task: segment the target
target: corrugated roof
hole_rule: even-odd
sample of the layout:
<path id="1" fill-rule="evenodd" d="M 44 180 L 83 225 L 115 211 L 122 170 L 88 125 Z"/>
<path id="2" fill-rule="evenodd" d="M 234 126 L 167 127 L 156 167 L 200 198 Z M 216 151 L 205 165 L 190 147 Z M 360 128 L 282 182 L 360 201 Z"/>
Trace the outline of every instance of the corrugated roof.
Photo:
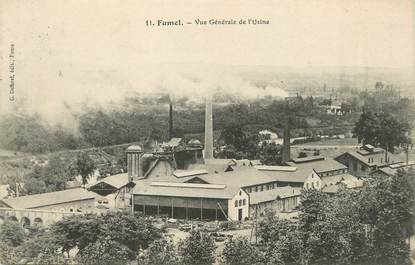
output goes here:
<path id="1" fill-rule="evenodd" d="M 72 189 L 61 191 L 31 195 L 24 196 L 18 197 L 2 200 L 4 203 L 12 208 L 19 209 L 31 209 L 40 207 L 44 206 L 53 205 L 70 202 L 84 200 L 94 199 L 97 195 L 94 193 L 81 188 Z"/>
<path id="2" fill-rule="evenodd" d="M 257 204 L 265 202 L 277 200 L 275 199 L 280 198 L 285 198 L 299 196 L 301 195 L 301 188 L 295 188 L 288 186 L 284 187 L 278 187 L 274 189 L 264 191 L 260 192 L 254 192 L 249 194 L 250 198 L 250 204 Z"/>
<path id="3" fill-rule="evenodd" d="M 105 183 L 117 189 L 119 189 L 125 186 L 129 183 L 128 174 L 129 173 L 120 173 L 122 174 L 118 174 L 107 177 L 100 180 L 99 181 L 88 186 L 88 190 L 93 188 L 96 185 L 101 183 Z"/>

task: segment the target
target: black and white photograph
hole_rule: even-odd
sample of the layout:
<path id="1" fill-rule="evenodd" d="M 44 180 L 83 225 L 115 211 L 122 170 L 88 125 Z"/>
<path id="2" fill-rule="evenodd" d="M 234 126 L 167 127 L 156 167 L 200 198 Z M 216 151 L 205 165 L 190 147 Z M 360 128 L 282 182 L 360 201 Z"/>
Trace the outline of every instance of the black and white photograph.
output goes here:
<path id="1" fill-rule="evenodd" d="M 223 1 L 44 0 L 0 0 L 0 265 L 354 265 L 415 265 L 415 2 L 410 0 L 293 0 Z"/>

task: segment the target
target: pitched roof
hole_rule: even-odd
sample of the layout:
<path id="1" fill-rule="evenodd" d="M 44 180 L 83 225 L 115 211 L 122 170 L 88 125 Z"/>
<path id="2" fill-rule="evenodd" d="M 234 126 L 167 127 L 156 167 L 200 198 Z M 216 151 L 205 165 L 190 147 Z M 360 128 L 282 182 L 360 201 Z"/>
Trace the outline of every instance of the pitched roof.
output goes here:
<path id="1" fill-rule="evenodd" d="M 403 160 L 397 156 L 389 152 L 388 153 L 389 162 L 385 162 L 385 152 L 370 153 L 370 155 L 361 155 L 362 151 L 360 150 L 352 150 L 347 152 L 346 152 L 336 157 L 336 159 L 343 156 L 348 155 L 349 155 L 358 160 L 367 166 L 383 166 L 399 162 L 402 162 Z M 372 163 L 368 162 L 369 157 L 373 157 L 374 159 Z"/>
<path id="2" fill-rule="evenodd" d="M 327 159 L 305 162 L 298 163 L 292 162 L 287 162 L 287 164 L 294 167 L 298 167 L 299 170 L 305 170 L 310 172 L 314 170 L 318 173 L 337 170 L 346 169 L 347 169 L 347 167 L 341 163 L 335 160 L 330 158 L 325 158 Z"/>
<path id="3" fill-rule="evenodd" d="M 172 147 L 175 147 L 181 144 L 182 140 L 182 138 L 171 138 L 169 142 L 167 142 L 167 146 L 168 145 Z"/>
<path id="4" fill-rule="evenodd" d="M 266 167 L 260 167 L 260 171 L 275 179 L 275 181 L 284 182 L 290 182 L 303 183 L 312 171 L 314 170 L 319 173 L 336 170 L 347 169 L 346 166 L 332 159 L 324 159 L 326 160 L 321 160 L 305 162 L 298 163 L 292 162 L 287 162 L 288 165 L 298 170 L 288 171 L 284 169 L 289 167 L 283 167 L 282 170 L 278 170 L 278 167 L 272 167 L 268 171 Z"/>
<path id="5" fill-rule="evenodd" d="M 158 185 L 162 182 L 158 181 L 157 183 L 147 180 L 144 180 L 137 184 L 133 190 L 134 195 L 166 196 L 177 197 L 205 198 L 230 199 L 234 197 L 240 189 L 240 188 L 236 186 L 221 185 L 211 185 L 211 187 L 207 184 L 198 184 L 180 183 L 180 185 L 176 185 L 179 183 L 165 182 L 165 185 Z"/>
<path id="6" fill-rule="evenodd" d="M 240 187 L 245 187 L 268 183 L 276 181 L 271 177 L 264 173 L 259 171 L 253 167 L 245 166 L 247 167 L 241 167 L 237 170 L 226 172 L 212 173 L 214 174 L 199 175 L 198 177 L 208 183 L 217 184 L 236 185 Z"/>
<path id="7" fill-rule="evenodd" d="M 115 188 L 115 189 L 119 189 L 125 186 L 129 183 L 128 174 L 129 173 L 120 173 L 122 174 L 118 174 L 107 177 L 102 179 L 97 182 L 90 185 L 88 185 L 88 190 L 93 189 L 93 187 L 101 183 L 105 183 Z"/>
<path id="8" fill-rule="evenodd" d="M 2 202 L 12 208 L 19 209 L 29 209 L 52 205 L 60 204 L 70 202 L 84 200 L 88 200 L 95 199 L 96 194 L 81 188 L 71 189 L 60 191 L 54 192 L 44 193 L 33 195 L 29 195 L 18 197 L 2 200 Z"/>
<path id="9" fill-rule="evenodd" d="M 301 195 L 301 189 L 299 188 L 295 188 L 288 186 L 284 186 L 286 187 L 277 187 L 277 188 L 264 191 L 260 192 L 254 192 L 249 194 L 250 200 L 250 204 L 257 204 L 265 202 L 277 200 L 275 199 L 280 198 L 285 198 L 299 196 Z"/>

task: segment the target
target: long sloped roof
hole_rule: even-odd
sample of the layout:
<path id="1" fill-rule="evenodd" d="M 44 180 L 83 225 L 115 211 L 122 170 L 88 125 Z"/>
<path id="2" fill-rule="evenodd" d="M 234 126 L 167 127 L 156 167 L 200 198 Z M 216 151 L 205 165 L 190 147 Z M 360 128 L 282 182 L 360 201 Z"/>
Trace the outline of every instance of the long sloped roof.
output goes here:
<path id="1" fill-rule="evenodd" d="M 28 209 L 37 208 L 50 205 L 54 205 L 59 204 L 76 201 L 85 200 L 95 199 L 96 194 L 88 191 L 82 188 L 75 188 L 77 189 L 72 189 L 54 192 L 44 193 L 40 194 L 23 196 L 2 200 L 2 202 L 12 208 L 19 209 Z"/>
<path id="2" fill-rule="evenodd" d="M 250 204 L 257 204 L 265 202 L 277 200 L 275 199 L 279 198 L 287 198 L 291 197 L 300 196 L 301 194 L 301 189 L 299 188 L 295 188 L 288 186 L 284 186 L 286 187 L 279 187 L 265 191 L 259 192 L 254 192 L 249 194 L 250 198 Z"/>
<path id="3" fill-rule="evenodd" d="M 107 177 L 100 180 L 99 181 L 88 186 L 88 190 L 93 189 L 93 187 L 101 183 L 105 183 L 115 188 L 115 189 L 119 189 L 125 186 L 129 183 L 128 174 L 129 173 L 120 173 L 122 174 L 118 174 Z"/>
<path id="4" fill-rule="evenodd" d="M 208 184 L 204 185 L 168 185 L 174 182 L 165 182 L 165 185 L 160 185 L 160 181 L 157 182 L 157 185 L 151 185 L 156 184 L 149 180 L 141 181 L 137 184 L 133 190 L 133 194 L 136 195 L 164 196 L 175 197 L 205 198 L 226 199 L 232 199 L 239 190 L 241 188 L 237 186 L 232 186 L 224 185 L 220 188 L 217 188 L 218 185 L 214 185 L 211 189 Z"/>
<path id="5" fill-rule="evenodd" d="M 198 177 L 208 183 L 216 184 L 236 185 L 240 187 L 245 187 L 263 184 L 266 183 L 275 182 L 275 179 L 259 171 L 253 167 L 247 166 L 243 166 L 245 167 L 240 167 L 236 170 L 227 172 L 222 172 L 210 174 L 203 175 L 199 175 Z"/>
<path id="6" fill-rule="evenodd" d="M 338 162 L 333 159 L 326 159 L 324 160 L 320 160 L 305 162 L 298 163 L 292 162 L 286 162 L 289 166 L 297 168 L 297 170 L 291 172 L 286 170 L 265 170 L 261 168 L 260 171 L 275 179 L 275 181 L 284 182 L 303 183 L 312 171 L 315 170 L 317 174 L 324 172 L 336 170 L 348 169 L 346 166 Z"/>

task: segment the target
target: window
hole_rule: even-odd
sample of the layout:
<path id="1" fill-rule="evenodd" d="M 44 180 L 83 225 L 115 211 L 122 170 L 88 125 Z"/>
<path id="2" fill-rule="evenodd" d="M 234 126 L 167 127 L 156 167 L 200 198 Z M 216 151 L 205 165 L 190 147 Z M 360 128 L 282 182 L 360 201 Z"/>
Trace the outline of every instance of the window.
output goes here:
<path id="1" fill-rule="evenodd" d="M 246 199 L 243 199 L 243 205 L 246 205 Z"/>
<path id="2" fill-rule="evenodd" d="M 314 182 L 312 182 L 311 185 L 314 190 Z"/>
<path id="3" fill-rule="evenodd" d="M 240 197 L 242 195 L 242 191 L 240 191 L 239 193 Z"/>
<path id="4" fill-rule="evenodd" d="M 319 188 L 319 181 L 316 182 L 316 187 Z"/>
<path id="5" fill-rule="evenodd" d="M 265 190 L 264 189 L 263 185 L 260 186 L 261 191 Z"/>
<path id="6" fill-rule="evenodd" d="M 236 199 L 235 203 L 235 207 L 238 207 L 238 201 Z"/>
<path id="7" fill-rule="evenodd" d="M 255 193 L 256 192 L 258 191 L 258 187 L 256 185 L 254 188 Z"/>
<path id="8" fill-rule="evenodd" d="M 247 192 L 250 193 L 252 192 L 252 188 L 250 186 L 248 189 L 247 187 Z"/>
<path id="9" fill-rule="evenodd" d="M 309 183 L 307 183 L 306 186 L 307 189 L 309 189 Z"/>
<path id="10" fill-rule="evenodd" d="M 240 198 L 239 202 L 239 206 L 242 206 L 242 200 Z"/>

